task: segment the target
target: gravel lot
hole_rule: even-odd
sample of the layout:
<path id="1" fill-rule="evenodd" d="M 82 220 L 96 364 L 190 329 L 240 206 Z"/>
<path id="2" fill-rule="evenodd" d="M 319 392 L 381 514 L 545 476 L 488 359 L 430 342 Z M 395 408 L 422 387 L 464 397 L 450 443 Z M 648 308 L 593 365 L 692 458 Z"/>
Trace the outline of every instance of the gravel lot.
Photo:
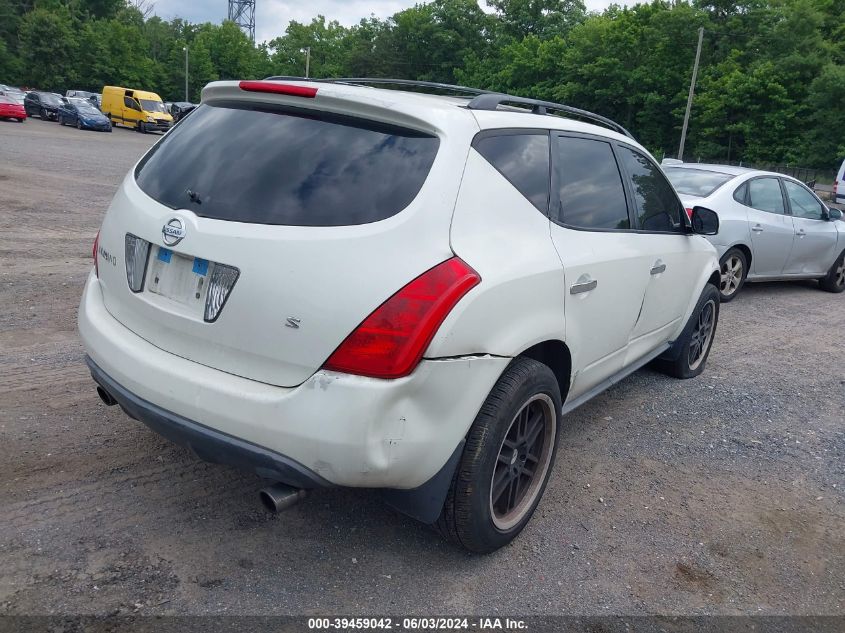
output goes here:
<path id="1" fill-rule="evenodd" d="M 823 293 L 814 283 L 752 284 L 724 309 L 706 373 L 683 383 L 644 369 L 567 417 L 554 474 L 537 514 L 520 539 L 492 556 L 470 556 L 441 541 L 433 532 L 390 510 L 371 493 L 345 490 L 319 491 L 282 516 L 266 514 L 256 496 L 262 480 L 229 468 L 202 463 L 97 399 L 76 332 L 76 309 L 91 260 L 91 242 L 110 199 L 127 170 L 158 137 L 117 129 L 111 134 L 79 131 L 34 119 L 23 124 L 0 122 L 0 464 L 0 614 L 379 614 L 845 614 L 845 349 L 843 333 L 845 297 Z"/>

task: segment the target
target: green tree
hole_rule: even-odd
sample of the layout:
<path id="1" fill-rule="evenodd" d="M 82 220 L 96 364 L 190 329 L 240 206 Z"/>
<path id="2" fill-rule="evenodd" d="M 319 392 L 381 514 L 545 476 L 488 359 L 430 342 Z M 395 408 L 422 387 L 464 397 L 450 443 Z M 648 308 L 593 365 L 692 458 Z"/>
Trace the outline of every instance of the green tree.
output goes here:
<path id="1" fill-rule="evenodd" d="M 69 11 L 63 7 L 58 7 L 50 10 L 38 8 L 24 15 L 20 23 L 19 40 L 20 54 L 24 83 L 41 89 L 55 91 L 63 90 L 66 83 L 76 81 L 76 72 L 74 60 L 78 50 L 78 43 Z"/>

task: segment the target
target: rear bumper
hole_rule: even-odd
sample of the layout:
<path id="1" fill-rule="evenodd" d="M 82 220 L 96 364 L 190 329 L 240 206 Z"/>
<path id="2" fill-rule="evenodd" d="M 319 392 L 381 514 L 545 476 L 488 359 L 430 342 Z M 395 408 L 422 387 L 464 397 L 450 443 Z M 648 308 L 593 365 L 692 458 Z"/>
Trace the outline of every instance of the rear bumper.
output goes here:
<path id="1" fill-rule="evenodd" d="M 115 399 L 127 415 L 141 422 L 163 437 L 194 452 L 200 459 L 213 463 L 226 464 L 253 471 L 260 476 L 283 482 L 296 487 L 307 488 L 330 486 L 329 482 L 288 457 L 205 426 L 164 409 L 135 395 L 120 385 L 103 371 L 89 356 L 85 357 L 94 381 Z"/>
<path id="2" fill-rule="evenodd" d="M 79 309 L 79 330 L 97 380 L 132 415 L 166 437 L 191 447 L 201 457 L 233 464 L 228 453 L 233 450 L 238 463 L 266 476 L 297 485 L 334 485 L 373 488 L 414 489 L 436 476 L 452 457 L 492 387 L 509 362 L 508 358 L 486 356 L 423 361 L 411 376 L 395 380 L 381 380 L 320 370 L 298 387 L 286 388 L 260 383 L 201 365 L 157 348 L 122 325 L 105 308 L 100 283 L 91 272 Z"/>

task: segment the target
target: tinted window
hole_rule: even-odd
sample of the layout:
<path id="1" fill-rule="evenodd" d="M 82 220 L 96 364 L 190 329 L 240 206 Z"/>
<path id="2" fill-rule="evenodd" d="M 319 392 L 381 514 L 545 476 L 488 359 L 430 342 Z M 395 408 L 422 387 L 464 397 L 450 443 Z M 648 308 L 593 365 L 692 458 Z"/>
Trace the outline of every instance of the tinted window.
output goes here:
<path id="1" fill-rule="evenodd" d="M 486 137 L 478 140 L 473 144 L 480 154 L 510 181 L 534 206 L 545 214 L 548 210 L 550 170 L 549 163 L 549 134 L 509 134 L 505 135 Z"/>
<path id="2" fill-rule="evenodd" d="M 558 153 L 555 166 L 560 204 L 560 222 L 570 226 L 589 229 L 630 229 L 626 199 L 620 173 L 610 143 L 595 140 L 572 137 L 558 137 Z"/>
<path id="3" fill-rule="evenodd" d="M 235 104 L 223 106 L 202 105 L 161 140 L 140 164 L 135 176 L 140 187 L 151 197 L 172 208 L 187 208 L 203 217 L 251 223 L 308 226 L 339 226 L 373 222 L 395 215 L 413 201 L 426 179 L 438 149 L 439 138 L 414 131 L 346 117 L 301 113 L 255 104 Z"/>
<path id="4" fill-rule="evenodd" d="M 748 205 L 756 209 L 781 214 L 785 213 L 783 199 L 778 180 L 775 178 L 756 178 L 748 181 Z"/>
<path id="5" fill-rule="evenodd" d="M 812 219 L 822 219 L 823 215 L 823 210 L 822 206 L 811 192 L 802 186 L 794 182 L 787 180 L 783 180 L 784 184 L 790 204 L 791 211 L 794 216 Z"/>
<path id="6" fill-rule="evenodd" d="M 734 176 L 706 170 L 682 168 L 667 168 L 663 171 L 678 193 L 692 196 L 703 197 L 708 196 Z"/>
<path id="7" fill-rule="evenodd" d="M 643 154 L 625 147 L 620 147 L 621 159 L 631 181 L 636 204 L 639 228 L 649 231 L 677 231 L 683 226 L 681 219 L 682 208 L 674 190 L 658 167 Z"/>

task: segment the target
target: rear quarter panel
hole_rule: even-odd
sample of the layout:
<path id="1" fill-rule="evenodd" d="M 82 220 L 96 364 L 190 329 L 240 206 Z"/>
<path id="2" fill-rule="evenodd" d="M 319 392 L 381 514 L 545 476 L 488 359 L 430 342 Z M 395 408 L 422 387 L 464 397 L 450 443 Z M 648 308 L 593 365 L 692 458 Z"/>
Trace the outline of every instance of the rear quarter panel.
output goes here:
<path id="1" fill-rule="evenodd" d="M 562 265 L 551 240 L 548 218 L 539 211 L 475 150 L 470 149 L 453 217 L 450 238 L 453 251 L 480 274 L 482 281 L 455 308 L 438 331 L 427 352 L 427 357 L 444 357 L 471 354 L 514 356 L 536 343 L 549 339 L 563 340 L 565 331 Z"/>

